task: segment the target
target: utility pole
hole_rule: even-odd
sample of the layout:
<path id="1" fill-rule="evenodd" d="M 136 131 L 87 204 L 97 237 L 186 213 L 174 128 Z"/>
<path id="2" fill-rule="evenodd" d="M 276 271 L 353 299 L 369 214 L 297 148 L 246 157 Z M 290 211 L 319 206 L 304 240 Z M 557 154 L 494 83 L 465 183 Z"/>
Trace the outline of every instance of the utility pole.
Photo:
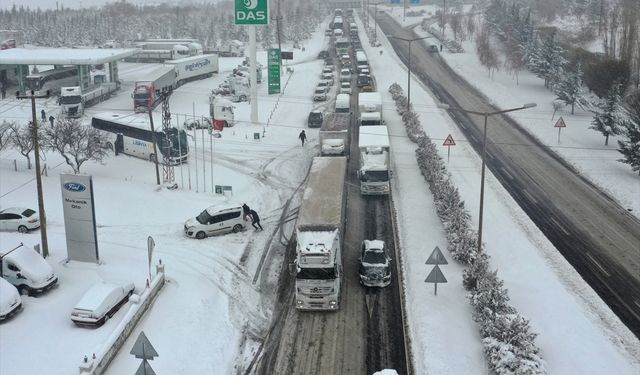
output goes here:
<path id="1" fill-rule="evenodd" d="M 151 107 L 148 112 L 150 121 L 151 133 L 152 131 L 153 148 L 154 156 L 155 168 L 157 183 L 157 185 L 160 185 L 160 178 L 158 162 L 157 142 L 157 138 L 154 126 L 152 114 L 153 109 Z"/>
<path id="2" fill-rule="evenodd" d="M 277 38 L 278 48 L 280 52 L 280 66 L 282 70 L 282 56 L 281 41 L 280 22 L 282 19 L 280 8 L 280 0 L 277 0 L 277 16 L 271 18 L 272 21 L 276 21 L 276 26 Z"/>
<path id="3" fill-rule="evenodd" d="M 443 0 L 443 9 L 441 13 L 442 32 L 442 36 L 444 37 L 445 22 L 446 4 L 446 0 Z"/>
<path id="4" fill-rule="evenodd" d="M 48 98 L 50 94 L 49 90 L 43 95 L 36 96 L 33 90 L 31 90 L 30 95 L 20 95 L 19 91 L 16 92 L 16 99 L 31 99 L 34 145 L 37 192 L 39 210 L 40 228 L 42 251 L 43 257 L 47 257 L 49 253 L 48 250 L 48 244 L 46 228 L 46 216 L 45 212 L 43 194 L 41 173 L 40 160 L 40 151 L 37 116 L 36 112 L 35 99 L 38 98 Z"/>
<path id="5" fill-rule="evenodd" d="M 174 170 L 174 162 L 171 158 L 173 146 L 172 142 L 169 138 L 171 132 L 171 116 L 169 102 L 169 97 L 172 92 L 171 88 L 161 93 L 163 114 L 162 121 L 162 126 L 164 134 L 164 141 L 161 147 L 164 148 L 163 159 L 163 181 L 171 183 L 174 182 L 175 177 Z M 182 155 L 178 155 L 178 161 L 182 164 Z M 179 129 L 177 132 L 177 137 L 179 140 L 180 134 Z"/>

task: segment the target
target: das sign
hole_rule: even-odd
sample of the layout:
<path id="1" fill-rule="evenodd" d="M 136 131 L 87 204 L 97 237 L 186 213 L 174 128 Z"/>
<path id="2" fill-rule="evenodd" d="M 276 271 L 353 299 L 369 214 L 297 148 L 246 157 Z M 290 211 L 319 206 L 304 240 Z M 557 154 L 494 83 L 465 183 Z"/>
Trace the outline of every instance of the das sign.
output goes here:
<path id="1" fill-rule="evenodd" d="M 268 24 L 269 17 L 268 16 L 268 0 L 235 0 L 235 24 L 255 25 Z"/>

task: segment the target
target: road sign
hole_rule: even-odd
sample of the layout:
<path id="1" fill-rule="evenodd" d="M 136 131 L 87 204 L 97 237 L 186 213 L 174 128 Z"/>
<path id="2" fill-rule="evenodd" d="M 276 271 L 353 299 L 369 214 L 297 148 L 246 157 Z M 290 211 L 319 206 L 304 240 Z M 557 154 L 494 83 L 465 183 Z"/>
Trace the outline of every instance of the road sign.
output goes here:
<path id="1" fill-rule="evenodd" d="M 154 371 L 146 360 L 143 360 L 143 361 L 138 368 L 135 374 L 136 375 L 156 375 L 155 371 Z"/>
<path id="2" fill-rule="evenodd" d="M 269 19 L 268 14 L 268 0 L 235 0 L 235 25 L 263 25 L 268 24 Z"/>
<path id="3" fill-rule="evenodd" d="M 429 257 L 428 258 L 425 264 L 430 265 L 438 265 L 440 264 L 447 265 L 448 263 L 438 246 L 436 246 Z"/>
<path id="4" fill-rule="evenodd" d="M 130 352 L 134 356 L 139 359 L 153 360 L 154 358 L 159 356 L 158 354 L 142 330 L 132 348 Z"/>
<path id="5" fill-rule="evenodd" d="M 434 267 L 425 280 L 426 283 L 434 283 L 434 295 L 437 295 L 437 284 L 440 283 L 447 283 L 447 281 L 445 277 L 441 271 L 438 265 L 435 265 Z"/>
<path id="6" fill-rule="evenodd" d="M 281 49 L 268 49 L 268 94 L 275 94 L 280 93 L 280 65 Z"/>
<path id="7" fill-rule="evenodd" d="M 455 146 L 456 144 L 450 133 L 445 140 L 443 144 L 443 146 Z"/>
<path id="8" fill-rule="evenodd" d="M 559 128 L 563 128 L 567 127 L 565 122 L 564 121 L 562 117 L 560 117 L 554 126 L 555 127 Z"/>
<path id="9" fill-rule="evenodd" d="M 281 51 L 281 59 L 286 60 L 292 60 L 293 58 L 293 52 L 291 52 Z"/>
<path id="10" fill-rule="evenodd" d="M 224 194 L 225 191 L 232 191 L 232 186 L 220 185 L 215 185 L 215 193 L 218 194 Z"/>

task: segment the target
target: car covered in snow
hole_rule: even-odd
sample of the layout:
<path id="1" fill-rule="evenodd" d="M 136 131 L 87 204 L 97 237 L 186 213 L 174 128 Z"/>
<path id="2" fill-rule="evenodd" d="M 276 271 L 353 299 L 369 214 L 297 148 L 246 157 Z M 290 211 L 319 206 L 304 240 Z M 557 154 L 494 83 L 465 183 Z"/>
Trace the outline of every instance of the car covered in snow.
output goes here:
<path id="1" fill-rule="evenodd" d="M 350 82 L 351 80 L 351 73 L 349 69 L 343 68 L 340 72 L 340 82 Z"/>
<path id="2" fill-rule="evenodd" d="M 359 269 L 360 283 L 365 286 L 370 287 L 385 287 L 391 284 L 391 259 L 388 255 L 384 241 L 378 240 L 363 240 L 362 247 L 359 263 L 360 263 Z"/>
<path id="3" fill-rule="evenodd" d="M 84 293 L 80 300 L 73 309 L 71 313 L 71 319 L 76 325 L 85 326 L 101 326 L 119 310 L 128 300 L 133 293 L 135 286 L 131 283 L 127 283 L 123 285 L 112 283 L 101 282 L 94 285 Z"/>
<path id="4" fill-rule="evenodd" d="M 0 277 L 0 321 L 8 319 L 12 316 L 16 314 L 21 310 L 22 306 L 22 302 L 21 297 L 16 287 L 11 284 L 7 281 Z"/>
<path id="5" fill-rule="evenodd" d="M 45 259 L 33 249 L 24 246 L 20 246 L 16 248 L 0 255 L 0 276 L 17 288 L 20 293 L 32 295 L 44 292 L 52 288 L 56 285 L 58 278 L 53 269 Z"/>
<path id="6" fill-rule="evenodd" d="M 245 227 L 246 223 L 243 214 L 242 205 L 219 205 L 209 207 L 203 211 L 197 216 L 188 220 L 184 226 L 185 235 L 189 237 L 200 239 L 210 236 L 228 233 L 231 232 L 236 233 L 242 231 Z"/>
<path id="7" fill-rule="evenodd" d="M 316 101 L 326 101 L 327 99 L 327 91 L 325 87 L 318 86 L 315 90 L 313 96 L 313 100 Z"/>
<path id="8" fill-rule="evenodd" d="M 0 230 L 7 231 L 17 231 L 21 233 L 26 233 L 31 230 L 39 228 L 40 224 L 39 216 L 36 211 L 28 208 L 12 207 L 14 208 L 7 208 L 0 211 Z"/>

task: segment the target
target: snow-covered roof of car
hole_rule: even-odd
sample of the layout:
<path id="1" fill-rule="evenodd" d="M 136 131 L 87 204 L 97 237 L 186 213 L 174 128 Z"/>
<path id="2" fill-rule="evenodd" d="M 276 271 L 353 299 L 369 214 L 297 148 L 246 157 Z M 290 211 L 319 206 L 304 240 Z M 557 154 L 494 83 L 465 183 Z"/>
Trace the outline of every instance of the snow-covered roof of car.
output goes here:
<path id="1" fill-rule="evenodd" d="M 376 250 L 376 249 L 380 250 L 384 248 L 384 241 L 380 240 L 364 240 L 365 248 L 368 250 Z"/>
<path id="2" fill-rule="evenodd" d="M 1 210 L 0 209 L 0 213 L 10 213 L 17 214 L 21 215 L 27 208 L 13 207 L 9 208 L 8 208 Z"/>
<path id="3" fill-rule="evenodd" d="M 215 205 L 211 206 L 206 209 L 209 214 L 214 214 L 220 211 L 232 210 L 237 209 L 242 209 L 242 206 L 239 204 L 225 203 L 227 204 L 223 204 Z"/>
<path id="4" fill-rule="evenodd" d="M 59 65 L 92 65 L 113 62 L 138 53 L 140 49 L 118 49 L 106 48 L 102 49 L 94 48 L 13 48 L 0 51 L 0 65 L 11 64 Z"/>
<path id="5" fill-rule="evenodd" d="M 112 291 L 121 288 L 123 286 L 112 283 L 101 282 L 94 285 L 89 289 L 85 293 L 80 300 L 74 307 L 76 309 L 92 311 L 97 310 Z"/>

